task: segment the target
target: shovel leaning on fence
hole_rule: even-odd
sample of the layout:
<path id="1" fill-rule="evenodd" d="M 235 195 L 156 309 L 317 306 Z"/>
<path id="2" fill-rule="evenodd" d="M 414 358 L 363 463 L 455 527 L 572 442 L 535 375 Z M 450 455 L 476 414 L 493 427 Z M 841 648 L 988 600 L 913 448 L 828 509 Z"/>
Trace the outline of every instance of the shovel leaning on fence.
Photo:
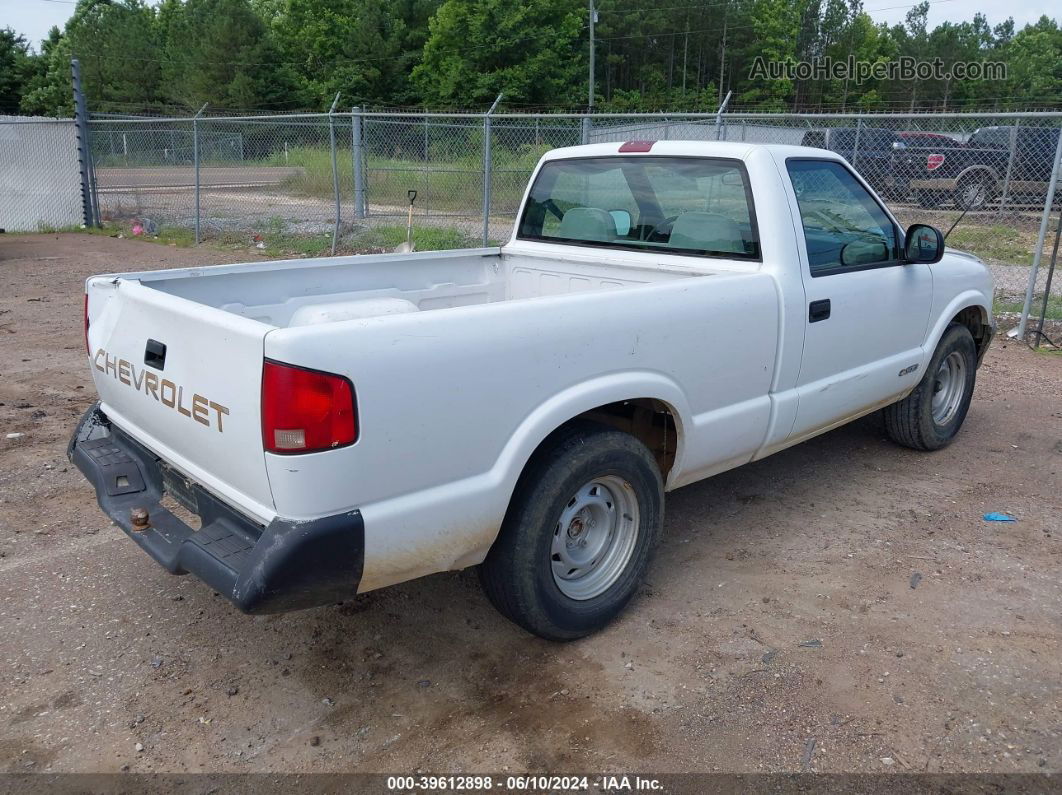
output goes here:
<path id="1" fill-rule="evenodd" d="M 393 253 L 410 253 L 415 251 L 415 247 L 412 238 L 412 223 L 414 204 L 417 194 L 417 190 L 409 190 L 407 194 L 409 201 L 406 235 L 406 241 L 395 248 Z"/>

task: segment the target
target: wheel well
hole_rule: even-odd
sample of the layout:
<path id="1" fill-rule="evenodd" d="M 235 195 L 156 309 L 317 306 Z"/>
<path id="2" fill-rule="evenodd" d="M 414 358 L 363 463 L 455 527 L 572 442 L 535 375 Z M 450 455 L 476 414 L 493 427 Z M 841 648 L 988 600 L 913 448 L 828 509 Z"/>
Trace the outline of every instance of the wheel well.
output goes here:
<path id="1" fill-rule="evenodd" d="M 578 421 L 591 421 L 611 426 L 630 434 L 641 441 L 654 455 L 665 483 L 674 463 L 677 449 L 678 433 L 674 414 L 670 406 L 661 401 L 650 398 L 636 398 L 607 404 L 594 408 L 572 418 L 563 427 Z"/>
<path id="2" fill-rule="evenodd" d="M 977 344 L 979 360 L 990 340 L 989 329 L 986 315 L 980 306 L 970 306 L 962 310 L 955 315 L 951 322 L 966 326 Z"/>
<path id="3" fill-rule="evenodd" d="M 956 179 L 957 186 L 964 180 L 971 177 L 988 177 L 994 183 L 998 183 L 999 177 L 997 173 L 991 168 L 986 166 L 975 166 L 967 169 L 958 175 Z"/>

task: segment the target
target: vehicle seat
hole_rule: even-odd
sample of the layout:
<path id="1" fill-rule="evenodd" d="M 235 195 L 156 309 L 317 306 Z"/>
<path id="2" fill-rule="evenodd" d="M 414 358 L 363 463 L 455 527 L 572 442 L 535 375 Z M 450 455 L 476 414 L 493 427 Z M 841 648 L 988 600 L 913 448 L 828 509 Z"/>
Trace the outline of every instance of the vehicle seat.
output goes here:
<path id="1" fill-rule="evenodd" d="M 668 247 L 735 253 L 745 253 L 743 236 L 739 227 L 732 219 L 718 213 L 700 212 L 687 212 L 678 216 L 673 224 Z"/>
<path id="2" fill-rule="evenodd" d="M 558 232 L 559 237 L 577 240 L 601 242 L 610 242 L 616 239 L 616 227 L 614 219 L 607 211 L 599 208 L 574 207 L 565 212 L 560 224 Z"/>

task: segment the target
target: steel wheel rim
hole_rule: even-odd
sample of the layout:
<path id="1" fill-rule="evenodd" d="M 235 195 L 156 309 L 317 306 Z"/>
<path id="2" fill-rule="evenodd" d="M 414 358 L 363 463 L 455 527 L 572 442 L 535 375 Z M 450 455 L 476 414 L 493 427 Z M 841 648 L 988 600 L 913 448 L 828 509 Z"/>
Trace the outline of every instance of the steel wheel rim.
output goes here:
<path id="1" fill-rule="evenodd" d="M 932 414 L 935 424 L 942 426 L 950 422 L 955 416 L 962 402 L 966 388 L 966 360 L 959 351 L 952 351 L 941 363 L 934 377 L 932 403 Z"/>
<path id="2" fill-rule="evenodd" d="M 578 489 L 562 510 L 556 522 L 550 550 L 550 561 L 554 581 L 561 593 L 574 600 L 584 601 L 603 594 L 621 577 L 633 553 L 639 534 L 639 511 L 637 497 L 630 483 L 618 476 L 608 475 L 595 478 Z"/>
<path id="3" fill-rule="evenodd" d="M 964 203 L 971 209 L 983 205 L 987 199 L 987 186 L 981 181 L 971 183 L 967 184 L 963 192 Z"/>

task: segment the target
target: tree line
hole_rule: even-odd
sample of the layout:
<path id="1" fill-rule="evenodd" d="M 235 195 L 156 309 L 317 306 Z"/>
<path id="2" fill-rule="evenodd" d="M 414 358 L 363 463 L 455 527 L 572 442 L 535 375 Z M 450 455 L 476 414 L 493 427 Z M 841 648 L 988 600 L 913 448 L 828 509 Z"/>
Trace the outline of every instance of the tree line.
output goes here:
<path id="1" fill-rule="evenodd" d="M 339 91 L 343 106 L 485 109 L 499 92 L 510 109 L 585 109 L 587 102 L 590 12 L 586 0 L 164 0 L 153 7 L 142 0 L 79 0 L 64 28 L 54 27 L 37 50 L 12 29 L 0 29 L 0 114 L 70 115 L 70 58 L 77 57 L 92 112 L 194 111 L 206 103 L 213 109 L 324 110 Z M 1057 21 L 1047 16 L 1018 30 L 1012 19 L 993 27 L 980 12 L 967 21 L 928 26 L 929 1 L 910 7 L 903 24 L 875 23 L 858 0 L 597 0 L 595 108 L 622 111 L 711 111 L 732 91 L 731 109 L 816 111 L 949 110 L 1016 110 L 1057 108 L 1062 102 L 1062 32 Z M 875 78 L 866 80 L 818 74 L 772 80 L 752 68 L 757 57 L 774 62 L 941 60 L 946 70 L 957 61 L 1005 63 L 1006 78 L 993 80 Z"/>

